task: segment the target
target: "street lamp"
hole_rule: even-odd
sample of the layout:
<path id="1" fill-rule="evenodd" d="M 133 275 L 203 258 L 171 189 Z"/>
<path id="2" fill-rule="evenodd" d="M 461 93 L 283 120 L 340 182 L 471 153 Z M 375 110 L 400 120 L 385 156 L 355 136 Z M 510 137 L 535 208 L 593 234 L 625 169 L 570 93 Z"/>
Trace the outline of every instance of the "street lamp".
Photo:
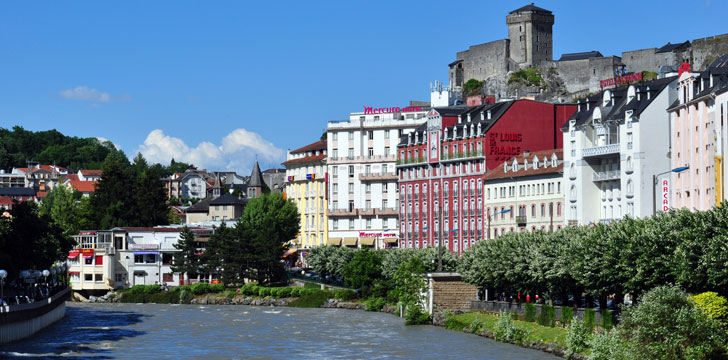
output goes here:
<path id="1" fill-rule="evenodd" d="M 497 215 L 507 213 L 511 211 L 511 209 L 505 209 L 499 212 L 491 214 L 493 215 L 488 215 L 488 229 L 487 227 L 488 235 L 488 240 L 490 240 L 491 235 L 491 230 L 490 226 L 491 220 L 492 217 Z"/>
<path id="2" fill-rule="evenodd" d="M 0 305 L 4 305 L 5 304 L 3 294 L 3 287 L 5 279 L 7 276 L 7 271 L 5 270 L 0 270 Z"/>
<path id="3" fill-rule="evenodd" d="M 656 187 L 658 183 L 658 179 L 657 181 L 658 176 L 666 174 L 673 172 L 674 173 L 679 173 L 681 172 L 689 169 L 689 166 L 681 166 L 683 167 L 678 167 L 661 173 L 655 174 L 653 176 L 653 216 L 657 215 L 656 214 L 656 206 L 657 208 L 656 199 Z"/>

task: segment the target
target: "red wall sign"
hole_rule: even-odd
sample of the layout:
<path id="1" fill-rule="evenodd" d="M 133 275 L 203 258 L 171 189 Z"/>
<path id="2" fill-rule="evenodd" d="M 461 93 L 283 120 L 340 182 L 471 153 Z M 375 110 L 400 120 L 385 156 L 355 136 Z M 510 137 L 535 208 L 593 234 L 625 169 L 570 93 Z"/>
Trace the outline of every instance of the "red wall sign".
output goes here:
<path id="1" fill-rule="evenodd" d="M 641 81 L 643 77 L 641 72 L 637 73 L 628 74 L 623 76 L 616 77 L 617 84 L 621 84 L 638 81 Z M 609 78 L 611 79 L 600 80 L 600 87 L 612 86 L 615 85 L 615 78 Z"/>
<path id="2" fill-rule="evenodd" d="M 364 106 L 364 114 L 379 114 L 390 113 L 405 112 L 422 111 L 422 107 L 418 106 L 404 107 L 405 108 L 396 107 L 380 108 L 376 108 Z"/>
<path id="3" fill-rule="evenodd" d="M 488 134 L 487 155 L 488 158 L 495 161 L 505 161 L 513 157 L 521 154 L 521 144 L 523 140 L 523 136 L 521 133 L 511 132 L 492 132 Z"/>

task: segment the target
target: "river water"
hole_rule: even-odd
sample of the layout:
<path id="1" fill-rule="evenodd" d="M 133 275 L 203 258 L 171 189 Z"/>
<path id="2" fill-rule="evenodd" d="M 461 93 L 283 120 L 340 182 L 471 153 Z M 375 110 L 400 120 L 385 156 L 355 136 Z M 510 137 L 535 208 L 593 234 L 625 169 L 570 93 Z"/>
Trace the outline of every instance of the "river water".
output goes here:
<path id="1" fill-rule="evenodd" d="M 376 359 L 560 359 L 552 355 L 434 326 L 405 326 L 403 320 L 389 314 L 340 309 L 310 309 L 212 305 L 98 304 L 67 303 L 67 313 L 64 319 L 35 335 L 31 339 L 0 346 L 0 357 L 106 359 Z"/>

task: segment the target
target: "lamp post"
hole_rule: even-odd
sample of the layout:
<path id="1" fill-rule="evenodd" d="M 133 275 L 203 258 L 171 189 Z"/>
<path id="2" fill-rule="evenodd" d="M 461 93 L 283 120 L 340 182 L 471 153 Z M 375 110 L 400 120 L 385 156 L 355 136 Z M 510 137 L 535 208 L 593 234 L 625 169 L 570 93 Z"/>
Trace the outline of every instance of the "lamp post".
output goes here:
<path id="1" fill-rule="evenodd" d="M 656 187 L 658 183 L 658 179 L 657 181 L 658 176 L 670 173 L 679 173 L 681 172 L 689 169 L 689 166 L 685 166 L 681 167 L 678 167 L 661 173 L 655 174 L 653 176 L 653 216 L 657 215 L 656 214 Z"/>
<path id="2" fill-rule="evenodd" d="M 491 214 L 493 215 L 488 215 L 488 229 L 487 227 L 488 235 L 488 239 L 489 241 L 491 237 L 490 233 L 491 234 L 490 230 L 491 230 L 490 226 L 491 220 L 492 217 L 497 215 L 507 213 L 511 211 L 511 209 L 505 209 L 499 212 Z"/>
<path id="3" fill-rule="evenodd" d="M 3 305 L 5 304 L 4 299 L 3 291 L 3 287 L 5 279 L 7 276 L 7 271 L 5 270 L 0 270 L 0 304 Z"/>

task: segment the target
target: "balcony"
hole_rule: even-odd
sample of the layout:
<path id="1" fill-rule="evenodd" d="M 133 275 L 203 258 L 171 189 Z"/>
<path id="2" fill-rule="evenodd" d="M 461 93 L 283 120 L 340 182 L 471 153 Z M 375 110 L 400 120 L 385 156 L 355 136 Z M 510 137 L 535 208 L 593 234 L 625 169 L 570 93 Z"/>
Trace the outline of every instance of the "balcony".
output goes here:
<path id="1" fill-rule="evenodd" d="M 362 181 L 378 181 L 397 180 L 397 175 L 393 173 L 375 174 L 377 173 L 370 173 L 366 174 L 359 174 L 359 180 Z"/>
<path id="2" fill-rule="evenodd" d="M 346 209 L 336 209 L 338 210 L 331 211 L 327 211 L 327 216 L 332 217 L 344 217 L 357 216 L 358 214 L 358 209 L 354 209 L 350 211 Z"/>
<path id="3" fill-rule="evenodd" d="M 596 181 L 601 181 L 616 180 L 620 178 L 620 170 L 612 170 L 608 171 L 596 172 L 593 175 L 593 181 L 598 182 Z"/>
<path id="4" fill-rule="evenodd" d="M 395 215 L 393 216 L 399 215 L 397 209 L 393 208 L 381 207 L 383 208 L 375 209 L 375 214 L 378 215 Z"/>
<path id="5" fill-rule="evenodd" d="M 525 227 L 527 224 L 527 218 L 524 214 L 524 216 L 516 216 L 516 220 L 517 226 L 521 227 Z"/>
<path id="6" fill-rule="evenodd" d="M 373 216 L 374 214 L 374 209 L 370 208 L 368 209 L 360 209 L 359 211 L 359 215 L 366 216 Z"/>
<path id="7" fill-rule="evenodd" d="M 386 155 L 364 156 L 350 156 L 328 157 L 327 161 L 331 164 L 343 163 L 358 162 L 365 163 L 388 162 L 395 162 L 397 158 L 393 155 Z"/>
<path id="8" fill-rule="evenodd" d="M 402 159 L 397 159 L 396 161 L 396 165 L 399 166 L 417 165 L 426 163 L 427 159 L 424 157 L 414 157 L 410 158 Z"/>
<path id="9" fill-rule="evenodd" d="M 596 157 L 610 155 L 615 154 L 619 154 L 619 143 L 609 144 L 610 145 L 591 147 L 583 149 L 583 158 L 590 157 Z"/>

